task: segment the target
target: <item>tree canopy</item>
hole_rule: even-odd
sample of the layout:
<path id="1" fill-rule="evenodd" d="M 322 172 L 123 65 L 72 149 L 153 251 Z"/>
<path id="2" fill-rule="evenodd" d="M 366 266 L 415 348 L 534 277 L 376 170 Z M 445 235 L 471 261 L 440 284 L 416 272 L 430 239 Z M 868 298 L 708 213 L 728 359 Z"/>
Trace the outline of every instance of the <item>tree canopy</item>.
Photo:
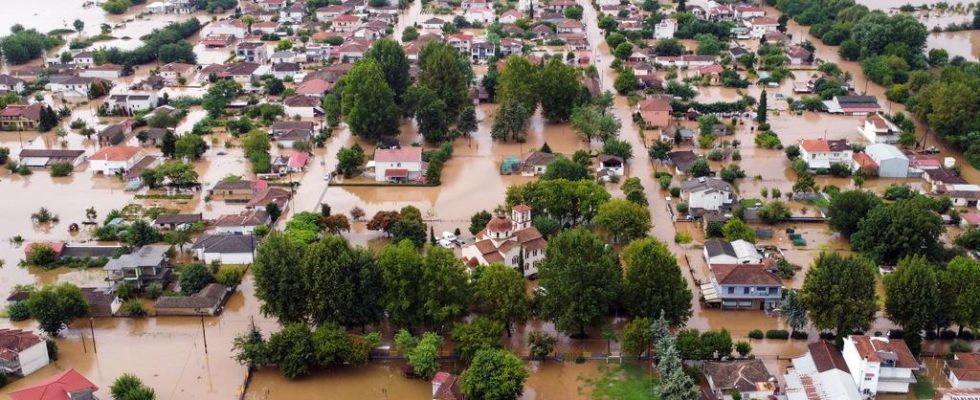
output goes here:
<path id="1" fill-rule="evenodd" d="M 814 261 L 804 280 L 803 286 L 799 294 L 800 301 L 806 309 L 814 326 L 822 330 L 834 329 L 839 336 L 849 334 L 854 330 L 866 330 L 870 325 L 878 308 L 875 286 L 877 270 L 871 261 L 859 255 L 845 256 L 835 253 L 821 253 Z"/>
<path id="2" fill-rule="evenodd" d="M 645 238 L 631 242 L 623 251 L 624 276 L 622 302 L 633 317 L 650 318 L 661 315 L 673 326 L 682 326 L 692 314 L 691 301 L 693 297 L 674 256 L 664 244 L 652 238 Z"/>

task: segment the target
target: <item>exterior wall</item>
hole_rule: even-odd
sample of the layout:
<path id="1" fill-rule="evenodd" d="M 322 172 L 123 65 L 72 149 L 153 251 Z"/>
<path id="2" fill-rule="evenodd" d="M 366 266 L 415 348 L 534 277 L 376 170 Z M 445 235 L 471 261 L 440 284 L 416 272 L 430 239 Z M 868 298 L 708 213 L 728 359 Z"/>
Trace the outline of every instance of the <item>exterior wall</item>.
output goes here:
<path id="1" fill-rule="evenodd" d="M 89 159 L 90 167 L 93 171 L 107 175 L 125 172 L 136 162 L 122 161 L 112 161 Z"/>
<path id="2" fill-rule="evenodd" d="M 801 155 L 811 169 L 819 168 L 814 166 L 814 164 L 821 165 L 825 163 L 829 165 L 832 165 L 836 163 L 842 163 L 846 165 L 852 165 L 853 151 L 848 150 L 841 152 L 816 152 L 810 153 L 801 147 Z"/>
<path id="3" fill-rule="evenodd" d="M 198 258 L 201 259 L 207 263 L 210 263 L 216 260 L 223 264 L 239 265 L 250 264 L 254 261 L 254 257 L 252 253 L 209 253 L 202 250 L 198 250 Z"/>
<path id="4" fill-rule="evenodd" d="M 722 308 L 733 308 L 758 310 L 764 308 L 770 308 L 778 306 L 781 299 L 781 295 L 782 291 L 780 287 L 770 286 L 725 285 L 719 285 L 713 276 L 711 281 L 714 285 L 717 293 L 722 300 Z M 765 291 L 753 291 L 758 288 L 765 288 Z M 735 304 L 726 306 L 725 302 L 734 302 Z M 771 288 L 775 288 L 775 292 L 770 292 Z M 748 289 L 749 293 L 744 292 Z M 730 289 L 733 293 L 729 293 Z"/>
<path id="5" fill-rule="evenodd" d="M 421 163 L 417 162 L 376 162 L 375 171 L 375 177 L 377 182 L 384 182 L 386 179 L 385 174 L 388 169 L 408 169 L 408 179 L 411 180 L 416 178 L 422 175 Z"/>
<path id="6" fill-rule="evenodd" d="M 861 132 L 865 139 L 872 143 L 879 143 L 894 144 L 898 142 L 899 135 L 895 134 L 889 134 L 886 132 L 878 133 L 873 123 L 866 120 Z"/>
<path id="7" fill-rule="evenodd" d="M 701 208 L 701 209 L 717 211 L 730 197 L 729 195 L 716 191 L 709 192 L 697 192 L 689 194 L 689 199 L 688 203 L 690 208 Z"/>
<path id="8" fill-rule="evenodd" d="M 879 177 L 898 178 L 904 178 L 908 176 L 908 161 L 898 158 L 891 158 L 893 159 L 876 160 L 879 165 L 878 173 Z"/>
<path id="9" fill-rule="evenodd" d="M 285 106 L 284 111 L 287 116 L 292 116 L 297 115 L 303 118 L 312 118 L 315 116 L 314 107 L 293 107 Z"/>
<path id="10" fill-rule="evenodd" d="M 120 73 L 118 71 L 100 70 L 84 70 L 79 73 L 79 76 L 84 77 L 99 78 L 111 80 L 112 79 L 116 79 L 120 77 Z"/>
<path id="11" fill-rule="evenodd" d="M 862 359 L 855 346 L 850 340 L 845 339 L 842 354 L 860 393 L 865 396 L 871 395 L 878 392 L 878 382 L 880 365 L 876 362 L 872 362 Z"/>
<path id="12" fill-rule="evenodd" d="M 49 355 L 47 349 L 46 343 L 42 341 L 17 354 L 20 363 L 22 376 L 27 376 L 50 363 Z"/>
<path id="13" fill-rule="evenodd" d="M 222 226 L 216 228 L 216 231 L 220 233 L 243 234 L 251 234 L 254 232 L 255 226 Z"/>

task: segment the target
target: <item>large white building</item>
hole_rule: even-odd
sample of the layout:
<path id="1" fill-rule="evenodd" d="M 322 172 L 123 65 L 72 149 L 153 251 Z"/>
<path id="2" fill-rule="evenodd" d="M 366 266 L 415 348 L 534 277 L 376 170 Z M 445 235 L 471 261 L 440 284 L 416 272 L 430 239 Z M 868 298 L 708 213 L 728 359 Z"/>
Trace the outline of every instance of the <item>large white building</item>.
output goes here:
<path id="1" fill-rule="evenodd" d="M 522 204 L 513 207 L 510 217 L 504 216 L 496 216 L 489 221 L 484 229 L 476 235 L 474 243 L 462 248 L 462 256 L 468 267 L 493 263 L 501 263 L 522 272 L 525 277 L 537 276 L 538 265 L 543 259 L 547 243 L 537 228 L 531 225 L 532 217 L 532 211 L 530 207 Z"/>
<path id="2" fill-rule="evenodd" d="M 904 178 L 908 177 L 909 167 L 909 159 L 903 152 L 893 145 L 881 143 L 868 145 L 865 149 L 865 153 L 878 165 L 878 176 L 886 178 Z"/>
<path id="3" fill-rule="evenodd" d="M 699 215 L 703 212 L 708 211 L 726 211 L 735 205 L 738 199 L 733 186 L 727 182 L 717 178 L 711 177 L 700 177 L 694 179 L 686 180 L 681 183 L 682 194 L 688 203 L 689 211 L 692 215 Z"/>
<path id="4" fill-rule="evenodd" d="M 919 365 L 904 341 L 900 339 L 891 339 L 884 337 L 874 337 L 862 335 L 852 335 L 845 338 L 842 354 L 853 379 L 860 393 L 866 398 L 872 397 L 879 393 L 909 393 L 909 384 L 917 382 L 913 372 L 919 369 Z"/>
<path id="5" fill-rule="evenodd" d="M 673 38 L 676 31 L 677 25 L 676 21 L 670 18 L 665 18 L 659 23 L 655 26 L 654 37 L 656 39 L 668 39 Z"/>
<path id="6" fill-rule="evenodd" d="M 105 175 L 120 174 L 127 172 L 140 160 L 145 156 L 139 147 L 121 146 L 108 146 L 101 149 L 93 154 L 89 159 L 90 169 L 96 173 L 100 173 Z"/>

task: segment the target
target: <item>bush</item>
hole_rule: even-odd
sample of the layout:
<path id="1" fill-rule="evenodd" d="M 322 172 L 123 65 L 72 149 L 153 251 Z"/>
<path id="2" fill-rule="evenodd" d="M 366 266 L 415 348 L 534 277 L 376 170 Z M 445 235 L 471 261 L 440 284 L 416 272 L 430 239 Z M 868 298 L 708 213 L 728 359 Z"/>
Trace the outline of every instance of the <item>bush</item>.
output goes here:
<path id="1" fill-rule="evenodd" d="M 973 351 L 971 345 L 967 342 L 959 340 L 955 340 L 950 346 L 950 353 L 969 352 Z"/>
<path id="2" fill-rule="evenodd" d="M 790 338 L 800 340 L 804 340 L 808 339 L 808 333 L 803 331 L 793 331 L 795 332 L 791 332 Z"/>
<path id="3" fill-rule="evenodd" d="M 689 209 L 689 207 L 688 203 L 684 202 L 677 204 L 677 211 L 683 213 L 687 213 Z"/>
<path id="4" fill-rule="evenodd" d="M 243 274 L 243 270 L 238 267 L 226 267 L 219 270 L 215 278 L 217 282 L 230 287 L 236 287 L 241 283 Z"/>
<path id="5" fill-rule="evenodd" d="M 134 299 L 126 302 L 122 307 L 123 311 L 127 316 L 135 318 L 141 318 L 147 316 L 147 311 L 143 304 L 138 300 Z"/>
<path id="6" fill-rule="evenodd" d="M 156 299 L 161 296 L 163 292 L 163 286 L 159 283 L 151 283 L 145 290 L 145 296 L 151 299 Z"/>
<path id="7" fill-rule="evenodd" d="M 46 345 L 47 349 L 50 360 L 57 361 L 59 357 L 59 351 L 57 343 L 54 339 L 46 339 Z"/>
<path id="8" fill-rule="evenodd" d="M 768 330 L 765 334 L 766 339 L 770 339 L 787 340 L 790 336 L 789 332 L 785 330 Z"/>
<path id="9" fill-rule="evenodd" d="M 762 330 L 758 329 L 753 329 L 755 330 L 750 331 L 748 335 L 749 338 L 754 339 L 762 339 L 764 338 L 764 334 Z"/>
<path id="10" fill-rule="evenodd" d="M 750 353 L 752 348 L 749 342 L 744 341 L 737 342 L 735 347 L 736 351 L 740 356 L 744 358 Z"/>
<path id="11" fill-rule="evenodd" d="M 952 330 L 944 330 L 940 332 L 939 338 L 942 340 L 952 340 L 956 338 L 957 336 L 957 332 Z"/>
<path id="12" fill-rule="evenodd" d="M 971 341 L 973 340 L 975 336 L 972 332 L 967 330 L 963 330 L 958 336 L 958 338 L 962 340 Z"/>
<path id="13" fill-rule="evenodd" d="M 27 301 L 20 301 L 13 304 L 7 310 L 9 319 L 12 321 L 22 321 L 26 320 L 30 318 L 30 312 L 27 305 Z"/>
<path id="14" fill-rule="evenodd" d="M 117 294 L 120 299 L 125 300 L 130 300 L 136 298 L 136 289 L 132 285 L 127 282 L 122 282 L 117 288 Z"/>
<path id="15" fill-rule="evenodd" d="M 820 339 L 827 341 L 833 340 L 837 337 L 836 336 L 833 332 L 820 332 L 819 335 Z"/>
<path id="16" fill-rule="evenodd" d="M 53 177 L 64 177 L 70 175 L 73 171 L 73 165 L 68 162 L 55 162 L 50 167 L 50 175 Z"/>
<path id="17" fill-rule="evenodd" d="M 681 189 L 678 187 L 672 187 L 671 189 L 670 187 L 670 192 L 671 196 L 675 198 L 679 198 L 681 193 Z"/>
<path id="18" fill-rule="evenodd" d="M 693 239 L 690 234 L 686 231 L 678 231 L 675 235 L 674 239 L 675 243 L 681 244 L 685 244 L 689 243 L 693 241 Z"/>

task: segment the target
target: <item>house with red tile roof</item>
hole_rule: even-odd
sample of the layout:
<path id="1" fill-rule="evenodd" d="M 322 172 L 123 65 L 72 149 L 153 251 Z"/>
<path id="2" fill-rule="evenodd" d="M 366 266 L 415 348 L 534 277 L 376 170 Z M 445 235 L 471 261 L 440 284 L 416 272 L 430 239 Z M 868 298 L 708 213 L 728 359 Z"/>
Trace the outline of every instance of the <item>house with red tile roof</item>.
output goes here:
<path id="1" fill-rule="evenodd" d="M 45 341 L 31 331 L 25 331 L 18 329 L 0 329 L 0 371 L 7 375 L 27 376 L 50 363 L 49 355 Z"/>
<path id="2" fill-rule="evenodd" d="M 0 113 L 0 128 L 8 130 L 20 130 L 33 129 L 37 127 L 40 121 L 40 116 L 43 106 L 40 102 L 29 105 L 12 104 L 5 107 Z"/>
<path id="3" fill-rule="evenodd" d="M 792 366 L 788 368 L 784 377 L 785 387 L 784 392 L 788 400 L 862 400 L 841 352 L 826 341 L 820 340 L 808 345 L 808 352 L 792 359 Z"/>
<path id="4" fill-rule="evenodd" d="M 871 143 L 882 143 L 893 144 L 897 143 L 902 132 L 895 124 L 885 118 L 879 113 L 874 113 L 864 119 L 862 125 L 859 129 L 862 135 Z"/>
<path id="5" fill-rule="evenodd" d="M 634 108 L 634 113 L 639 113 L 642 118 L 642 123 L 645 128 L 651 128 L 658 127 L 662 129 L 669 127 L 671 122 L 672 108 L 668 100 L 662 97 L 655 97 L 653 98 L 645 99 L 638 102 Z"/>
<path id="6" fill-rule="evenodd" d="M 92 400 L 97 398 L 93 395 L 99 388 L 93 383 L 72 368 L 65 371 L 26 387 L 9 393 L 11 400 Z"/>
<path id="7" fill-rule="evenodd" d="M 473 244 L 465 245 L 461 251 L 464 262 L 470 268 L 482 265 L 498 262 L 516 269 L 526 277 L 532 277 L 537 275 L 538 265 L 544 258 L 544 252 L 547 242 L 536 227 L 531 225 L 532 217 L 532 211 L 529 206 L 522 204 L 513 207 L 510 216 L 500 215 L 491 219 L 483 230 L 476 234 Z"/>
<path id="8" fill-rule="evenodd" d="M 920 365 L 909 349 L 904 340 L 877 336 L 852 335 L 845 338 L 842 354 L 853 379 L 861 393 L 873 394 L 888 393 L 909 393 L 909 384 L 917 382 L 913 372 L 920 370 Z"/>
<path id="9" fill-rule="evenodd" d="M 707 303 L 716 305 L 723 309 L 766 310 L 778 307 L 781 300 L 783 283 L 765 264 L 710 264 L 711 282 L 702 285 L 702 293 Z"/>
<path id="10" fill-rule="evenodd" d="M 374 159 L 368 166 L 368 170 L 373 166 L 376 181 L 381 182 L 405 182 L 414 181 L 424 177 L 426 170 L 426 164 L 422 160 L 422 151 L 421 147 L 405 147 L 396 149 L 379 149 L 375 151 Z"/>
<path id="11" fill-rule="evenodd" d="M 145 156 L 140 147 L 128 146 L 106 146 L 94 153 L 89 160 L 90 169 L 94 172 L 106 175 L 125 173 Z"/>
<path id="12" fill-rule="evenodd" d="M 810 170 L 824 170 L 828 169 L 835 164 L 845 164 L 850 170 L 854 153 L 845 139 L 830 140 L 822 139 L 808 139 L 800 141 L 800 158 L 806 162 Z"/>
<path id="13" fill-rule="evenodd" d="M 954 354 L 953 359 L 945 361 L 943 372 L 953 389 L 980 389 L 980 353 L 976 352 L 958 352 Z"/>

